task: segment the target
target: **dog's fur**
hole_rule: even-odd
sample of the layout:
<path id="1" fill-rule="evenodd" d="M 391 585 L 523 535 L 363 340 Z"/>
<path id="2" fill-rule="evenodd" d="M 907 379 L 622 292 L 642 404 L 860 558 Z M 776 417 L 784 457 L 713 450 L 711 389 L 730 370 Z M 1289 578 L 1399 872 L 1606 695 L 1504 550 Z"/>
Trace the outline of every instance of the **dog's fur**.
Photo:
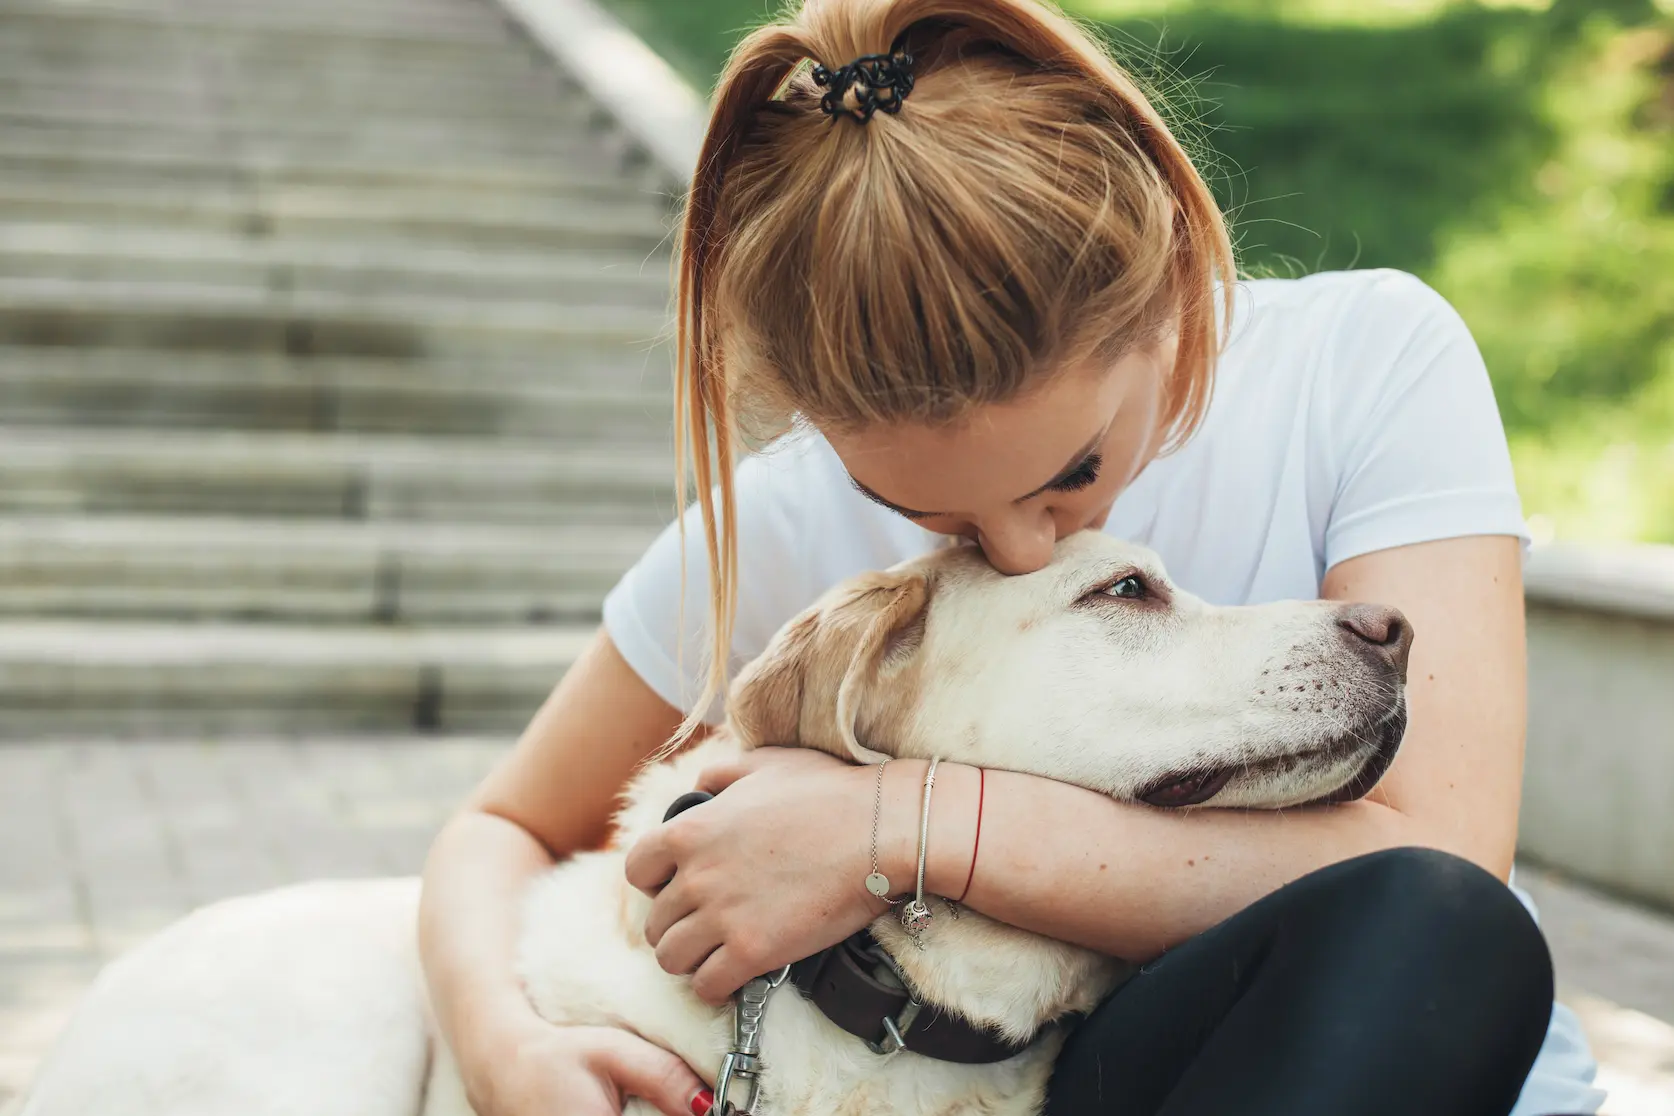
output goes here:
<path id="1" fill-rule="evenodd" d="M 630 786 L 612 849 L 576 855 L 535 882 L 526 901 L 520 967 L 532 1004 L 551 1021 L 623 1026 L 667 1047 L 711 1079 L 732 1035 L 730 1011 L 709 1008 L 659 965 L 641 933 L 651 901 L 624 882 L 624 849 L 660 823 L 666 805 L 695 784 L 699 769 L 757 744 L 795 742 L 853 760 L 925 756 L 1052 777 L 1130 801 L 1193 772 L 1230 771 L 1211 805 L 1274 809 L 1364 793 L 1389 764 L 1403 728 L 1406 636 L 1373 642 L 1351 628 L 1399 631 L 1398 613 L 1319 602 L 1215 609 L 1170 586 L 1153 553 L 1096 534 L 1062 541 L 1051 567 L 1026 577 L 999 577 L 972 548 L 955 548 L 841 585 L 787 625 L 733 687 L 730 728 L 671 762 L 647 767 Z M 417 882 L 320 883 L 223 903 L 195 914 L 104 972 L 40 1075 L 24 1116 L 280 1116 L 466 1116 L 463 1091 L 428 1018 L 413 940 Z M 1018 1057 L 990 1066 L 953 1065 L 906 1052 L 880 1058 L 786 987 L 769 999 L 764 1038 L 764 1115 L 1036 1113 L 1060 1039 L 1053 1030 Z M 1123 964 L 968 912 L 935 920 L 922 951 L 910 947 L 891 915 L 872 929 L 930 1001 L 1012 1036 L 1029 1036 L 1058 1014 L 1090 1009 L 1122 980 Z M 1134 573 L 1150 588 L 1145 599 L 1121 599 L 1106 590 Z"/>

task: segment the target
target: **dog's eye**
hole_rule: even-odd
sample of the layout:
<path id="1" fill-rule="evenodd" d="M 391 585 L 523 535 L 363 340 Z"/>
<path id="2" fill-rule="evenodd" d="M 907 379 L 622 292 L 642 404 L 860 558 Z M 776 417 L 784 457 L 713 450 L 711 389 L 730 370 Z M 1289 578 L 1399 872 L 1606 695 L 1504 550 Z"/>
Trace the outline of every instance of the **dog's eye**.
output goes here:
<path id="1" fill-rule="evenodd" d="M 1123 599 L 1142 599 L 1148 596 L 1148 590 L 1143 580 L 1138 575 L 1128 575 L 1108 586 L 1102 591 L 1105 595 Z"/>

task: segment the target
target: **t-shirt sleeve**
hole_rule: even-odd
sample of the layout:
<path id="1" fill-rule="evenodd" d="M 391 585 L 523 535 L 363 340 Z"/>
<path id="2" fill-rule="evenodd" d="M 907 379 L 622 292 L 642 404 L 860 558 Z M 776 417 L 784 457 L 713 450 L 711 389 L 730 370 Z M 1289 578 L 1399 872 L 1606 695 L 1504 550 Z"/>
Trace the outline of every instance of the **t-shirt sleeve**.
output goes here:
<path id="1" fill-rule="evenodd" d="M 607 596 L 603 608 L 603 624 L 623 659 L 661 698 L 685 713 L 700 699 L 710 660 L 710 568 L 700 510 L 695 504 L 684 513 L 685 538 L 683 547 L 678 522 L 671 523 Z M 797 493 L 803 479 L 807 452 L 793 441 L 767 454 L 745 458 L 735 476 L 739 551 L 739 597 L 728 677 L 762 650 L 779 627 L 814 596 L 806 585 L 806 534 Z M 718 697 L 705 713 L 706 722 L 719 723 L 725 706 Z"/>
<path id="2" fill-rule="evenodd" d="M 1343 315 L 1329 355 L 1324 413 L 1330 425 L 1324 435 L 1334 464 L 1335 488 L 1324 543 L 1325 568 L 1359 555 L 1386 548 L 1469 535 L 1509 535 L 1528 540 L 1504 431 L 1482 355 L 1462 318 L 1444 298 L 1417 278 L 1398 271 L 1365 274 L 1365 286 Z"/>

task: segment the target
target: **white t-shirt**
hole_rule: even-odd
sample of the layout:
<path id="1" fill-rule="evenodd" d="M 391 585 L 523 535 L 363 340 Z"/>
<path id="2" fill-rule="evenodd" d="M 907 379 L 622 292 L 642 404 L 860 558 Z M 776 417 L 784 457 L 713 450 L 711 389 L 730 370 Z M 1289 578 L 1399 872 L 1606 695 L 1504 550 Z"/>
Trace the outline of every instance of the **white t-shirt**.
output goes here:
<path id="1" fill-rule="evenodd" d="M 1442 297 L 1414 276 L 1386 269 L 1241 282 L 1206 419 L 1183 449 L 1153 461 L 1116 500 L 1104 530 L 1156 549 L 1174 582 L 1212 603 L 1230 605 L 1317 597 L 1325 571 L 1348 558 L 1389 547 L 1470 535 L 1527 536 L 1502 425 L 1482 358 L 1463 320 Z M 739 598 L 730 673 L 760 653 L 777 629 L 836 582 L 925 553 L 940 538 L 859 494 L 829 444 L 809 430 L 741 463 L 737 473 Z M 708 565 L 696 508 L 686 516 L 685 609 L 681 603 L 681 547 L 671 525 L 604 602 L 604 624 L 627 663 L 668 703 L 686 710 L 699 698 L 708 650 Z M 1516 1114 L 1595 1111 L 1603 1096 L 1589 1087 L 1592 1065 L 1572 1016 L 1561 1010 Z M 719 721 L 719 702 L 705 716 Z"/>

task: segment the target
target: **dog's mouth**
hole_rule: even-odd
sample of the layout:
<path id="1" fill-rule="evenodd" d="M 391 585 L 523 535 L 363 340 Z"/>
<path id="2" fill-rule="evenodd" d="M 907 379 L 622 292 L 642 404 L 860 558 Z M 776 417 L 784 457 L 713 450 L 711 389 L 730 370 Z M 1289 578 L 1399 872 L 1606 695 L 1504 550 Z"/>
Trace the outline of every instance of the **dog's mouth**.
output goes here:
<path id="1" fill-rule="evenodd" d="M 1373 745 L 1371 752 L 1354 776 L 1335 790 L 1309 801 L 1305 805 L 1335 804 L 1357 800 L 1370 792 L 1391 765 L 1404 735 L 1407 719 L 1406 704 L 1402 700 L 1366 732 L 1354 733 L 1322 746 L 1276 758 L 1271 762 L 1289 767 L 1311 760 L 1341 760 L 1366 749 L 1368 742 Z M 1223 791 L 1236 774 L 1258 774 L 1260 766 L 1246 764 L 1172 773 L 1142 789 L 1135 797 L 1138 801 L 1155 807 L 1177 809 L 1205 804 Z"/>
<path id="2" fill-rule="evenodd" d="M 1308 805 L 1344 803 L 1358 800 L 1370 792 L 1390 767 L 1403 739 L 1407 723 L 1407 708 L 1404 698 L 1372 728 L 1374 747 L 1372 753 L 1353 778 L 1335 791 L 1307 803 Z"/>
<path id="3" fill-rule="evenodd" d="M 1142 791 L 1137 797 L 1142 803 L 1163 808 L 1179 808 L 1203 804 L 1223 790 L 1235 772 L 1234 767 L 1222 767 L 1183 775 L 1172 774 Z"/>

